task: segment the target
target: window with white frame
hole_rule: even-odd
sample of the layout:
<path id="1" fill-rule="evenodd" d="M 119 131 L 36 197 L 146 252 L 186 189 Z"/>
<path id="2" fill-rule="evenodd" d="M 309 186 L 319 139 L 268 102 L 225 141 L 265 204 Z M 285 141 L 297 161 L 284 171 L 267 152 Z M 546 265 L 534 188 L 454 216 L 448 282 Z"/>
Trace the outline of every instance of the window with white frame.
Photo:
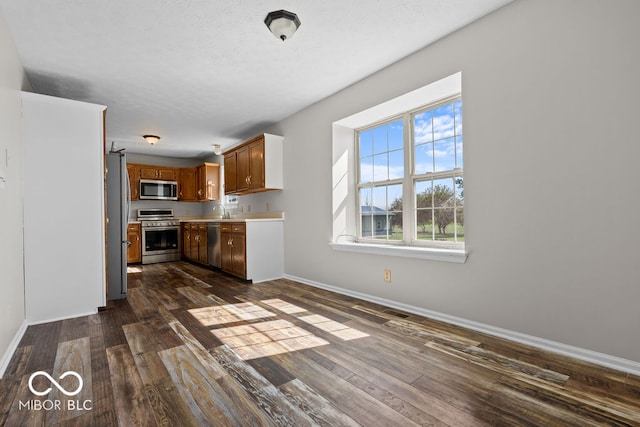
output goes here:
<path id="1" fill-rule="evenodd" d="M 358 241 L 454 249 L 464 249 L 464 227 L 462 102 L 458 95 L 355 130 L 356 140 L 357 175 L 356 180 L 358 207 L 357 212 Z"/>

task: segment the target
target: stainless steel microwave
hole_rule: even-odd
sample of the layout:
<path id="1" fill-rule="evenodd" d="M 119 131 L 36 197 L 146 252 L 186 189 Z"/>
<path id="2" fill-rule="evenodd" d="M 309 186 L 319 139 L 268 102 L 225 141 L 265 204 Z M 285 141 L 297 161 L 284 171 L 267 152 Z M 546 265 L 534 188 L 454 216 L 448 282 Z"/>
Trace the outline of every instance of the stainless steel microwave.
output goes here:
<path id="1" fill-rule="evenodd" d="M 177 181 L 167 181 L 155 180 L 141 179 L 140 184 L 139 199 L 144 200 L 178 200 L 178 185 Z"/>

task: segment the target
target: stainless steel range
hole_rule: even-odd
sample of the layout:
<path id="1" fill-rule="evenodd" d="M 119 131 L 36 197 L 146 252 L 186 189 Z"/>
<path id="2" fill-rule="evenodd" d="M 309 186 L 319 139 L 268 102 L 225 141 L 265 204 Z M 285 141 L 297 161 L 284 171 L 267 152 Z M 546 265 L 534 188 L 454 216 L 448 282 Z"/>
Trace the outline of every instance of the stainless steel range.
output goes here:
<path id="1" fill-rule="evenodd" d="M 173 209 L 137 209 L 137 219 L 141 222 L 142 236 L 142 264 L 146 264 L 180 260 L 180 225 L 179 220 L 174 217 Z"/>

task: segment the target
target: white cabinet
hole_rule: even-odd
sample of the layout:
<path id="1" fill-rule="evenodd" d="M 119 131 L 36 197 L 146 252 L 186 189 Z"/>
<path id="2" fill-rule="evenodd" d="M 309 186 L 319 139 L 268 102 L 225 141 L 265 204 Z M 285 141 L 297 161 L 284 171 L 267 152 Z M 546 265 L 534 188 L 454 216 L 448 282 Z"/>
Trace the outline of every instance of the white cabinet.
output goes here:
<path id="1" fill-rule="evenodd" d="M 284 275 L 284 222 L 280 220 L 268 220 L 264 221 L 246 221 L 246 269 L 247 279 L 251 280 L 255 283 L 282 278 Z"/>
<path id="2" fill-rule="evenodd" d="M 223 222 L 220 227 L 221 236 L 222 270 L 255 283 L 282 278 L 284 274 L 284 255 L 283 220 L 248 220 L 244 222 Z"/>

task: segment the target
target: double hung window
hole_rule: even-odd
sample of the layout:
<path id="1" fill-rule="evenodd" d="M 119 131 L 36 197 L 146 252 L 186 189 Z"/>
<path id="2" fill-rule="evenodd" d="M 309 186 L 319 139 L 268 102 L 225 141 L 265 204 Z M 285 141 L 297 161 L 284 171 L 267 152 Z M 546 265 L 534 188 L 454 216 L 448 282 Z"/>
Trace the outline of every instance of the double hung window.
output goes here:
<path id="1" fill-rule="evenodd" d="M 464 249 L 464 198 L 462 110 L 461 96 L 456 96 L 356 130 L 356 150 L 358 162 L 357 186 L 358 212 L 358 237 L 360 241 L 379 242 L 397 245 L 423 246 L 452 249 Z"/>

